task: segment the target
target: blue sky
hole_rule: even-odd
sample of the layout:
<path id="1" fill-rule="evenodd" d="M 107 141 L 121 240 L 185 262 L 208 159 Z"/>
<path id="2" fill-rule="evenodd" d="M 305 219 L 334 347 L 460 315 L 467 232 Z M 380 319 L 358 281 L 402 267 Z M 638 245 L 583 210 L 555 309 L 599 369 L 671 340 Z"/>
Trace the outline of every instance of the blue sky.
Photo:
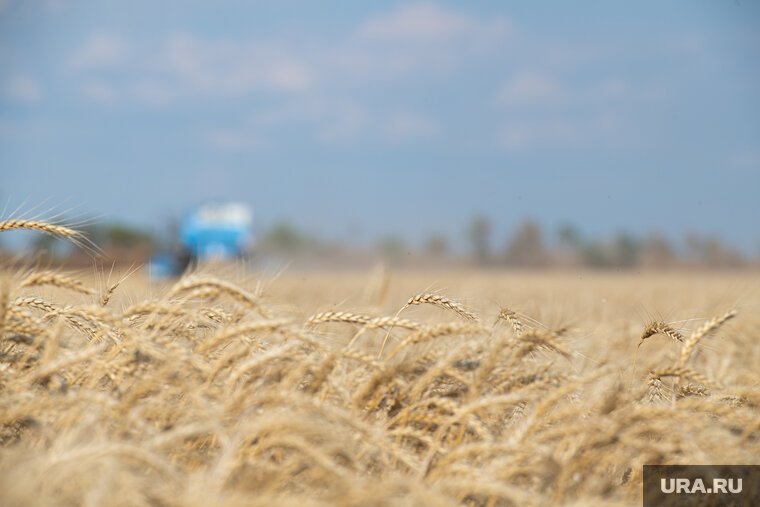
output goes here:
<path id="1" fill-rule="evenodd" d="M 420 243 L 433 231 L 460 241 L 473 214 L 486 214 L 492 218 L 497 243 L 527 217 L 535 218 L 548 232 L 569 221 L 589 235 L 657 231 L 678 240 L 687 231 L 715 235 L 751 254 L 760 250 L 760 64 L 760 4 L 746 1 L 602 2 L 256 2 L 0 0 L 0 200 L 9 205 L 46 203 L 110 219 L 157 227 L 201 201 L 235 199 L 250 203 L 261 227 L 285 219 L 323 236 L 364 240 L 393 233 Z"/>

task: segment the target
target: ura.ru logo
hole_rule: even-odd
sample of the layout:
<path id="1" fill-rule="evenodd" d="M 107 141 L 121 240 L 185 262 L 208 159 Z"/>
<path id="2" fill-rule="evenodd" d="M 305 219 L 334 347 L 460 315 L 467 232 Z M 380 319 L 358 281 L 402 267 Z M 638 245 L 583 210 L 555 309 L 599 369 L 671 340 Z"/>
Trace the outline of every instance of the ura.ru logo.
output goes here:
<path id="1" fill-rule="evenodd" d="M 689 494 L 700 493 L 704 494 L 719 493 L 741 493 L 742 489 L 742 478 L 727 478 L 714 478 L 711 485 L 706 486 L 702 478 L 697 478 L 693 480 L 685 478 L 661 478 L 661 491 L 664 493 L 685 493 Z"/>

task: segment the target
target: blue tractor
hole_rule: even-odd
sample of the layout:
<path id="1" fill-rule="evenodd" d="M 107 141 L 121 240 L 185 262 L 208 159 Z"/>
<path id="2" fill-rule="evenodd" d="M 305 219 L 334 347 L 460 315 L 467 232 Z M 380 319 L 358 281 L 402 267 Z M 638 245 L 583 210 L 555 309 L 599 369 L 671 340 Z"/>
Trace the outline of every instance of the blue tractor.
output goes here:
<path id="1" fill-rule="evenodd" d="M 159 278 L 180 275 L 191 261 L 226 261 L 241 257 L 249 253 L 253 245 L 252 222 L 253 214 L 246 204 L 232 202 L 220 204 L 205 204 L 192 209 L 185 214 L 179 228 L 179 253 L 157 255 L 151 259 L 150 271 L 152 276 Z"/>
<path id="2" fill-rule="evenodd" d="M 224 204 L 208 204 L 197 207 L 186 214 L 180 228 L 180 240 L 183 247 L 189 252 L 192 257 L 201 261 L 216 260 L 229 260 L 242 256 L 247 253 L 252 245 L 252 213 L 246 205 L 239 203 L 228 203 Z"/>

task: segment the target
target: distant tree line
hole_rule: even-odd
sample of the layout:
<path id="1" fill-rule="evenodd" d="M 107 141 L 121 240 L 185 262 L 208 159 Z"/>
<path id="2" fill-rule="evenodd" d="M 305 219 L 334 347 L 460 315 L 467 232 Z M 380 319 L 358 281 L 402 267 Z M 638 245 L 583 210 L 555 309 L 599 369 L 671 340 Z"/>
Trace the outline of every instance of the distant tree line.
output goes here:
<path id="1" fill-rule="evenodd" d="M 449 238 L 443 234 L 432 234 L 424 241 L 411 246 L 399 236 L 383 236 L 371 246 L 360 247 L 348 241 L 327 241 L 285 222 L 279 222 L 259 232 L 255 239 L 254 257 L 280 257 L 288 259 L 321 259 L 323 264 L 338 264 L 343 261 L 361 263 L 379 255 L 390 262 L 422 265 L 433 264 L 469 263 L 481 266 L 527 268 L 578 267 L 617 269 L 687 267 L 729 268 L 745 266 L 753 263 L 716 238 L 689 233 L 677 247 L 666 237 L 656 233 L 640 236 L 622 232 L 610 238 L 586 238 L 576 226 L 567 224 L 547 235 L 534 220 L 525 220 L 499 242 L 490 219 L 485 216 L 476 216 L 471 220 L 459 245 L 467 248 L 452 248 Z M 170 225 L 161 235 L 118 222 L 87 227 L 84 232 L 106 258 L 131 263 L 145 262 L 157 252 L 179 252 L 177 225 Z M 31 246 L 37 255 L 59 260 L 87 262 L 85 253 L 48 235 L 36 235 Z"/>
<path id="2" fill-rule="evenodd" d="M 493 264 L 518 267 L 536 268 L 558 266 L 582 266 L 594 268 L 664 268 L 682 266 L 695 266 L 721 268 L 744 266 L 747 262 L 738 252 L 727 246 L 717 238 L 688 234 L 681 249 L 674 247 L 670 240 L 661 234 L 651 233 L 642 237 L 623 232 L 607 239 L 585 238 L 576 227 L 568 224 L 559 228 L 552 242 L 547 241 L 538 223 L 532 220 L 524 221 L 507 240 L 502 250 L 492 250 L 492 228 L 488 219 L 481 216 L 473 219 L 468 230 L 471 257 L 479 264 Z"/>

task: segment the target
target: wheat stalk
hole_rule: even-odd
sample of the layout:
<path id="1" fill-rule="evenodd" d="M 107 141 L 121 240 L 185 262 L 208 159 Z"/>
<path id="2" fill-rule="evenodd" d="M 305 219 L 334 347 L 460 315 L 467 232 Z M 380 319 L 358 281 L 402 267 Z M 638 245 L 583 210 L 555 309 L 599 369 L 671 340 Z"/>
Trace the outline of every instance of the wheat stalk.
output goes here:
<path id="1" fill-rule="evenodd" d="M 187 310 L 175 305 L 168 304 L 164 304 L 158 301 L 145 301 L 132 305 L 123 311 L 121 318 L 131 323 L 142 317 L 146 316 L 162 314 L 166 315 L 170 315 L 175 319 L 182 319 L 188 314 Z"/>
<path id="2" fill-rule="evenodd" d="M 528 342 L 536 346 L 541 346 L 547 349 L 558 352 L 568 358 L 571 354 L 571 352 L 565 345 L 558 341 L 557 337 L 561 334 L 560 332 L 546 333 L 535 330 L 519 335 L 518 342 Z"/>
<path id="3" fill-rule="evenodd" d="M 660 379 L 663 377 L 675 377 L 680 378 L 688 378 L 706 386 L 719 387 L 719 385 L 709 380 L 704 376 L 690 369 L 683 367 L 676 367 L 678 366 L 657 370 L 649 375 L 648 379 Z"/>
<path id="4" fill-rule="evenodd" d="M 701 339 L 709 333 L 715 330 L 721 326 L 727 321 L 737 315 L 737 311 L 733 309 L 722 315 L 709 320 L 693 332 L 684 343 L 682 349 L 680 357 L 679 366 L 683 367 L 688 360 L 693 350 Z"/>
<path id="5" fill-rule="evenodd" d="M 635 350 L 633 362 L 630 386 L 632 386 L 635 373 L 635 369 L 638 351 L 640 347 L 646 339 L 657 334 L 664 334 L 676 341 L 683 343 L 685 338 L 677 331 L 665 323 L 663 322 L 651 322 L 644 330 Z"/>
<path id="6" fill-rule="evenodd" d="M 6 316 L 8 311 L 10 292 L 7 281 L 3 279 L 0 283 L 0 332 L 1 334 L 5 326 Z"/>
<path id="7" fill-rule="evenodd" d="M 424 342 L 442 336 L 456 334 L 470 334 L 483 333 L 489 330 L 478 324 L 458 322 L 450 322 L 448 323 L 437 324 L 422 328 L 408 337 L 391 352 L 387 358 L 388 360 L 392 358 L 399 352 L 407 346 Z"/>
<path id="8" fill-rule="evenodd" d="M 420 328 L 421 324 L 411 320 L 390 316 L 374 317 L 365 324 L 351 339 L 347 345 L 347 349 L 353 346 L 353 345 L 363 333 L 369 330 L 377 328 L 394 327 L 399 327 L 411 330 L 416 330 Z"/>
<path id="9" fill-rule="evenodd" d="M 203 343 L 196 348 L 196 353 L 203 353 L 234 337 L 246 334 L 278 330 L 284 326 L 289 322 L 283 319 L 277 320 L 268 320 L 248 323 L 226 328 Z"/>
<path id="10" fill-rule="evenodd" d="M 51 271 L 45 271 L 31 274 L 24 278 L 18 286 L 16 290 L 24 288 L 49 285 L 76 292 L 87 295 L 94 295 L 94 290 L 86 286 L 79 281 L 71 277 L 63 275 L 59 273 Z"/>

